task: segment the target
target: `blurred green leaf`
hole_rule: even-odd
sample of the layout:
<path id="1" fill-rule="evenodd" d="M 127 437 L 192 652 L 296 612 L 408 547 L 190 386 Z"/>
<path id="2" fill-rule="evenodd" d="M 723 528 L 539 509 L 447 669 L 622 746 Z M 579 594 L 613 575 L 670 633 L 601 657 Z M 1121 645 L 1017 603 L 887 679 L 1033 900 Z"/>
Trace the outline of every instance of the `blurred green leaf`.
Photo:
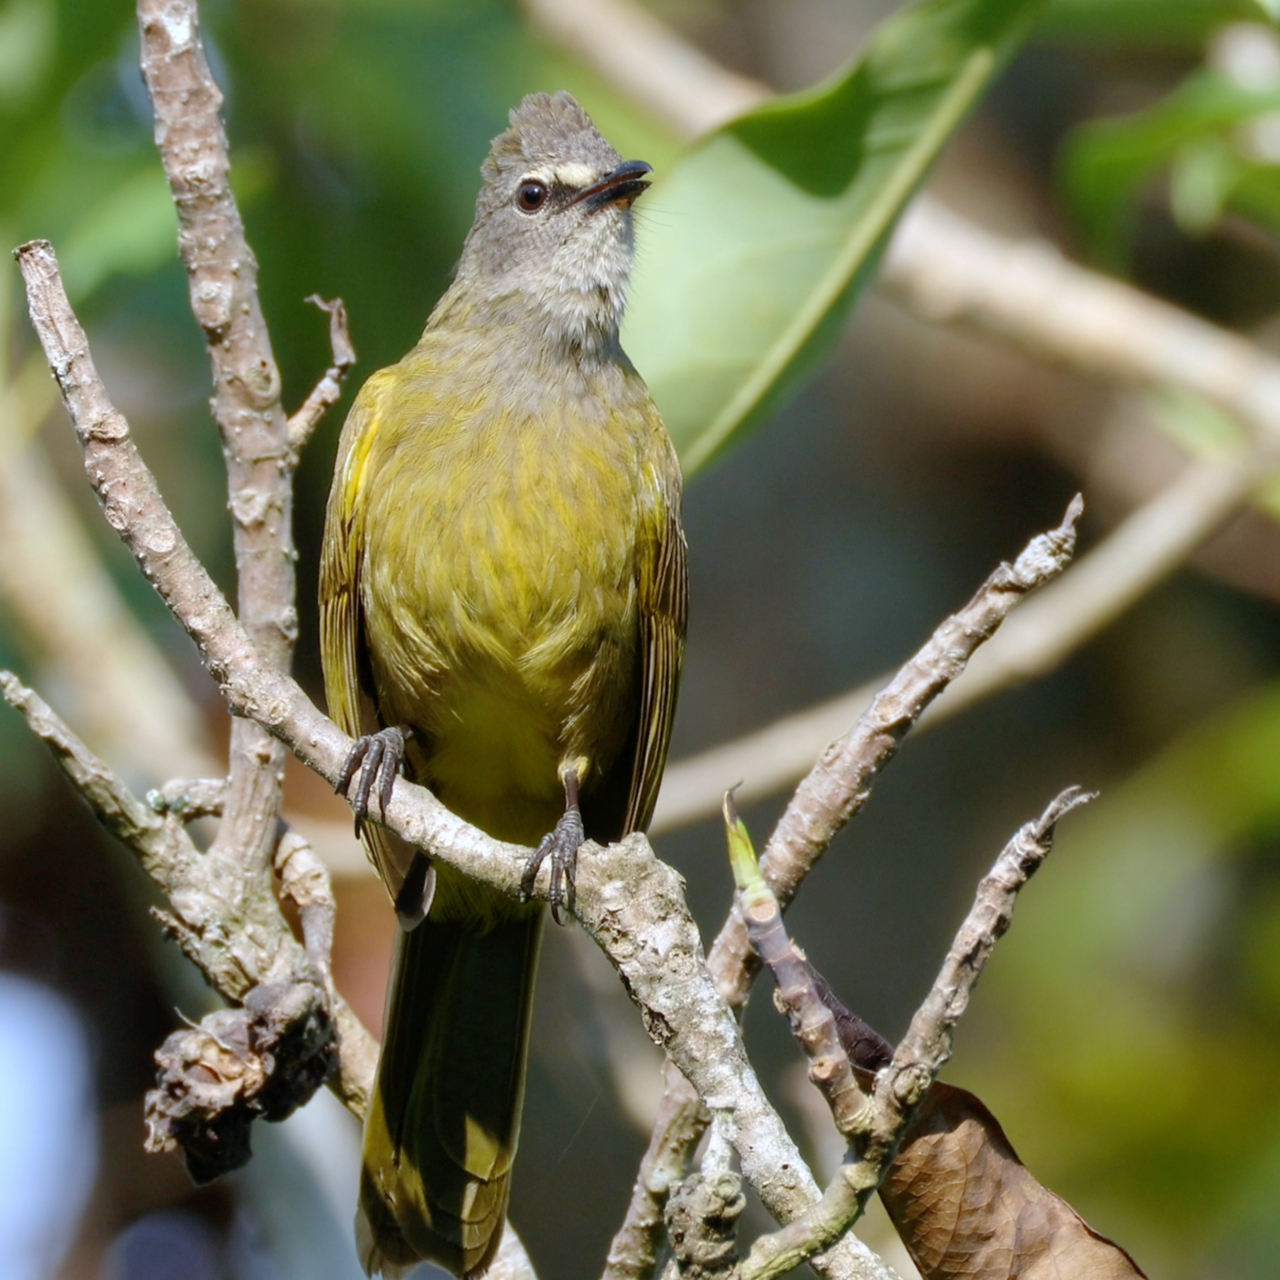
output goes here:
<path id="1" fill-rule="evenodd" d="M 56 246 L 69 295 L 75 302 L 89 295 L 108 277 L 118 271 L 138 274 L 157 267 L 176 253 L 177 218 L 162 168 L 153 162 L 142 167 L 94 205 L 61 245 Z"/>
<path id="2" fill-rule="evenodd" d="M 1231 21 L 1276 20 L 1277 14 L 1275 0 L 1050 0 L 1036 31 L 1037 37 L 1057 38 L 1115 48 L 1121 46 L 1198 51 L 1212 32 Z"/>
<path id="3" fill-rule="evenodd" d="M 1191 454 L 1203 457 L 1224 457 L 1243 452 L 1249 445 L 1248 435 L 1239 422 L 1210 403 L 1172 387 L 1165 387 L 1151 391 L 1148 397 L 1151 419 Z M 1273 476 L 1256 491 L 1252 499 L 1256 507 L 1276 519 L 1280 519 L 1280 476 Z"/>
<path id="4" fill-rule="evenodd" d="M 1044 879 L 1020 902 L 1018 918 L 984 981 L 984 998 L 964 1036 L 976 1053 L 965 1065 L 966 1080 L 978 1059 L 984 1088 L 1000 1097 L 1002 1118 L 1023 1155 L 1084 1213 L 1099 1185 L 1142 1187 L 1143 1204 L 1133 1206 L 1175 1250 L 1204 1237 L 1205 1224 L 1237 1216 L 1240 1190 L 1265 1180 L 1274 1206 L 1280 1164 L 1259 1129 L 1279 1120 L 1273 1086 L 1280 1063 L 1280 1047 L 1274 1037 L 1275 999 L 1249 974 L 1260 957 L 1276 955 L 1276 941 L 1258 931 L 1275 923 L 1280 887 L 1273 852 L 1280 828 L 1280 683 L 1264 685 L 1176 741 L 1062 831 Z M 1190 1216 L 1176 1202 L 1189 1160 L 1197 1168 L 1197 1210 Z M 1189 1274 L 1269 1277 L 1273 1270 L 1194 1268 Z M 1063 1135 L 1093 1135 L 1069 1153 Z"/>
<path id="5" fill-rule="evenodd" d="M 1185 215 L 1187 231 L 1203 230 L 1211 213 L 1231 200 L 1251 166 L 1229 145 L 1238 126 L 1280 109 L 1280 89 L 1264 90 L 1247 89 L 1215 70 L 1197 72 L 1165 100 L 1150 109 L 1122 118 L 1091 123 L 1076 131 L 1063 153 L 1061 179 L 1081 223 L 1091 256 L 1115 269 L 1124 265 L 1137 202 L 1147 182 L 1169 164 L 1175 165 L 1174 213 Z M 1272 212 L 1275 225 L 1280 225 L 1279 203 Z"/>
<path id="6" fill-rule="evenodd" d="M 145 274 L 176 257 L 177 222 L 171 194 L 161 166 L 149 157 L 148 162 L 99 200 L 57 248 L 64 279 L 73 302 L 86 297 L 116 273 Z M 237 152 L 232 177 L 238 203 L 246 207 L 269 186 L 271 178 L 270 156 L 262 150 L 245 147 Z"/>
<path id="7" fill-rule="evenodd" d="M 53 7 L 47 0 L 11 0 L 0 9 L 0 106 L 10 106 L 26 102 L 38 90 L 55 55 L 56 48 L 55 15 Z"/>
<path id="8" fill-rule="evenodd" d="M 622 343 L 648 382 L 689 473 L 697 469 L 747 425 L 753 424 L 827 352 L 899 214 L 951 133 L 1028 31 L 1040 0 L 934 0 L 893 17 L 880 27 L 860 61 L 821 87 L 770 102 L 708 137 L 658 182 L 643 204 L 638 262 Z"/>

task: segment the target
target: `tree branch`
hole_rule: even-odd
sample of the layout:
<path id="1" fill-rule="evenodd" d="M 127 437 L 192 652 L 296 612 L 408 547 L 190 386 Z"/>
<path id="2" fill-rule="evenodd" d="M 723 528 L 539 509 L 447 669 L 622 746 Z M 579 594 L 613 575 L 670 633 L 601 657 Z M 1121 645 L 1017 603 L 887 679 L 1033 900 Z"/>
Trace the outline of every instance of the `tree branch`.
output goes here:
<path id="1" fill-rule="evenodd" d="M 371 1091 L 378 1046 L 340 996 L 331 990 L 323 926 L 316 928 L 315 909 L 324 914 L 332 900 L 327 875 L 318 863 L 301 858 L 297 843 L 282 848 L 280 856 L 288 892 L 304 900 L 303 917 L 311 910 L 313 922 L 308 949 L 299 946 L 280 912 L 265 923 L 260 912 L 247 913 L 244 902 L 227 896 L 208 857 L 194 845 L 177 810 L 153 806 L 136 798 L 103 761 L 94 756 L 46 703 L 8 672 L 0 672 L 0 691 L 50 749 L 58 765 L 107 830 L 130 849 L 173 907 L 163 922 L 213 987 L 235 1003 L 248 1003 L 254 992 L 269 991 L 291 1006 L 292 1018 L 276 1032 L 280 1035 L 295 1023 L 311 1023 L 319 1010 L 326 1022 L 331 1013 L 335 1029 L 337 1070 L 330 1083 L 336 1095 L 358 1115 L 363 1116 Z M 296 1081 L 296 1072 L 282 1071 L 281 1083 L 301 1086 L 287 1095 L 294 1105 L 305 1100 L 324 1077 Z M 319 1057 L 327 1075 L 326 1045 L 313 1039 L 307 1057 Z M 253 1014 L 259 1019 L 274 1017 L 271 1002 L 260 999 Z M 284 997 L 293 988 L 303 993 L 298 999 Z M 277 1098 L 275 1112 L 284 1104 Z"/>
<path id="2" fill-rule="evenodd" d="M 1280 449 L 1280 362 L 1253 342 L 1124 283 L 1070 262 L 1052 245 L 1041 240 L 1015 241 L 984 230 L 931 199 L 915 202 L 889 246 L 879 279 L 883 288 L 917 315 L 937 323 L 972 325 L 1089 375 L 1127 384 L 1173 386 L 1212 403 L 1245 423 L 1260 444 Z"/>
<path id="3" fill-rule="evenodd" d="M 951 1053 L 954 1031 L 995 944 L 1009 926 L 1017 895 L 1050 852 L 1057 821 L 1094 797 L 1072 787 L 1051 802 L 1039 819 L 1023 826 L 1004 849 L 989 874 L 979 884 L 973 906 L 957 934 L 939 974 L 890 1063 L 878 1072 L 869 1096 L 862 1093 L 813 970 L 785 937 L 780 905 L 756 867 L 745 828 L 729 826 L 731 855 L 751 939 L 770 960 L 795 1034 L 811 1058 L 811 1075 L 825 1092 L 840 1130 L 850 1139 L 850 1154 L 816 1206 L 778 1231 L 757 1239 L 739 1270 L 740 1280 L 774 1280 L 849 1230 L 884 1177 L 924 1097 Z"/>
<path id="4" fill-rule="evenodd" d="M 946 620 L 888 684 L 849 732 L 830 745 L 794 794 L 761 859 L 761 872 L 785 908 L 832 838 L 868 799 L 871 783 L 896 752 L 903 737 L 931 703 L 962 673 L 971 657 L 1026 595 L 1064 572 L 1075 546 L 1075 526 L 1084 506 L 1078 495 L 1071 503 L 1059 528 L 1033 539 L 1013 564 L 1002 564 L 961 611 Z M 668 1070 L 663 1102 L 650 1140 L 649 1153 L 664 1153 L 665 1167 L 677 1167 L 700 1138 L 703 1127 L 694 1109 L 699 1089 L 677 1073 Z M 735 903 L 707 958 L 719 991 L 734 1009 L 742 1006 L 760 966 Z M 642 1252 L 654 1210 L 653 1195 L 641 1195 L 647 1170 L 642 1170 L 630 1208 L 613 1244 L 639 1276 L 653 1260 Z M 664 1127 L 679 1119 L 679 1136 Z M 670 1148 L 685 1143 L 683 1156 Z"/>
<path id="5" fill-rule="evenodd" d="M 204 55 L 195 0 L 138 0 L 142 71 L 154 108 L 155 136 L 178 214 L 180 254 L 187 269 L 192 310 L 204 333 L 214 377 L 213 413 L 221 436 L 226 465 L 237 577 L 239 618 L 251 642 L 276 669 L 288 670 L 297 633 L 291 484 L 286 422 L 280 399 L 281 384 L 257 290 L 257 268 L 230 185 L 228 146 L 219 115 L 223 99 Z M 271 864 L 282 801 L 284 751 L 258 725 L 241 718 L 232 724 L 228 794 L 216 837 L 208 855 L 236 888 L 231 894 L 257 904 L 264 918 L 275 913 Z"/>
<path id="6" fill-rule="evenodd" d="M 928 706 L 961 675 L 977 648 L 990 638 L 1022 598 L 1062 574 L 1072 560 L 1076 539 L 1075 525 L 1083 511 L 1083 499 L 1077 494 L 1058 528 L 1033 539 L 1013 564 L 1001 564 L 963 609 L 945 621 L 880 694 L 846 736 L 830 744 L 795 792 L 761 856 L 761 870 L 785 911 L 803 880 L 838 833 L 867 801 L 874 779 L 896 753 L 900 743 Z M 744 1001 L 758 966 L 739 915 L 732 913 L 710 952 L 709 963 L 722 991 L 735 1007 Z"/>

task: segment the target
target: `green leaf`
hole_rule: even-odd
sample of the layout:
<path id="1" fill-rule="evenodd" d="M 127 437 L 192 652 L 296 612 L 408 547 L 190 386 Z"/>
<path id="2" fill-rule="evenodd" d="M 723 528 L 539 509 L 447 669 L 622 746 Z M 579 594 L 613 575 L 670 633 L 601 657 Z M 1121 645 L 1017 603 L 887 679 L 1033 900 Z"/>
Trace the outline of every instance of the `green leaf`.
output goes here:
<path id="1" fill-rule="evenodd" d="M 1123 265 L 1134 204 L 1144 184 L 1157 171 L 1191 147 L 1199 147 L 1215 138 L 1229 139 L 1240 124 L 1280 108 L 1280 90 L 1255 90 L 1242 87 L 1218 71 L 1203 71 L 1194 75 L 1163 101 L 1149 109 L 1123 118 L 1094 122 L 1076 131 L 1063 154 L 1062 181 L 1082 221 L 1091 253 L 1097 259 L 1115 268 Z M 1202 169 L 1196 178 L 1207 176 Z"/>
<path id="2" fill-rule="evenodd" d="M 688 474 L 766 413 L 834 345 L 844 316 L 867 279 L 895 221 L 949 136 L 1024 37 L 1039 7 L 1039 0 L 933 0 L 896 15 L 879 28 L 862 58 L 832 80 L 810 91 L 769 102 L 703 140 L 658 182 L 641 207 L 636 274 L 622 341 L 660 406 Z"/>
<path id="3" fill-rule="evenodd" d="M 1058 39 L 1101 46 L 1113 52 L 1118 47 L 1170 50 L 1199 51 L 1212 33 L 1230 21 L 1275 21 L 1276 0 L 1050 0 L 1036 29 L 1037 38 Z"/>

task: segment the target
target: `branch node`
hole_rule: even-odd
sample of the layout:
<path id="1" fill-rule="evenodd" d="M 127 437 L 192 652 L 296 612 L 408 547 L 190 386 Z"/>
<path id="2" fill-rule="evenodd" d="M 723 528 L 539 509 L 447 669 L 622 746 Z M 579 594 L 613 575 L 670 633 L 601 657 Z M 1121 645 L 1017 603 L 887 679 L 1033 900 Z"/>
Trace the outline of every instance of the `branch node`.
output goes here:
<path id="1" fill-rule="evenodd" d="M 307 956 L 315 967 L 329 993 L 333 993 L 331 961 L 336 905 L 329 873 L 306 839 L 293 829 L 286 829 L 279 842 L 274 857 L 274 868 L 280 880 L 280 893 L 297 907 Z"/>
<path id="2" fill-rule="evenodd" d="M 727 1280 L 735 1271 L 738 1259 L 735 1247 L 736 1223 L 746 1204 L 739 1177 L 727 1170 L 710 1176 L 694 1174 L 673 1187 L 666 1206 L 665 1219 L 679 1277 L 683 1280 Z"/>
<path id="3" fill-rule="evenodd" d="M 171 815 L 184 823 L 207 817 L 221 817 L 229 783 L 225 779 L 173 779 L 160 788 L 147 791 L 145 799 L 152 811 L 161 816 Z"/>

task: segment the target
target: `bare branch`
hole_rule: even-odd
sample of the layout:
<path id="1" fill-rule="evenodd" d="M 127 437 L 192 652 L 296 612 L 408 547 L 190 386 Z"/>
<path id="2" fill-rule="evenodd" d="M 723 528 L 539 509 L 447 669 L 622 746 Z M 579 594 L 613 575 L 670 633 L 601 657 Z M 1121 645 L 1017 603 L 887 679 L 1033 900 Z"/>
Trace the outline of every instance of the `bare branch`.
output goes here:
<path id="1" fill-rule="evenodd" d="M 178 214 L 180 254 L 187 269 L 192 310 L 204 333 L 214 375 L 213 409 L 226 461 L 241 623 L 256 648 L 277 669 L 287 670 L 297 634 L 291 478 L 279 376 L 257 290 L 257 268 L 228 179 L 230 165 L 226 138 L 219 115 L 223 99 L 205 58 L 195 0 L 138 0 L 142 72 L 154 106 L 155 136 Z M 284 755 L 282 748 L 255 723 L 240 719 L 232 724 L 228 796 L 211 853 L 246 896 L 264 899 L 271 891 L 271 863 L 282 799 Z"/>
<path id="2" fill-rule="evenodd" d="M 1016 241 L 990 233 L 931 200 L 917 202 L 893 239 L 879 279 L 887 291 L 919 316 L 939 323 L 966 323 L 1021 345 L 1039 355 L 1095 376 L 1129 384 L 1173 386 L 1215 404 L 1247 425 L 1259 441 L 1280 448 L 1280 362 L 1253 342 L 1116 280 L 1067 261 L 1055 247 L 1043 241 Z"/>
<path id="3" fill-rule="evenodd" d="M 1069 813 L 1095 799 L 1096 795 L 1073 786 L 1056 797 L 1037 820 L 1025 824 L 1005 847 L 990 872 L 979 885 L 973 906 L 960 928 L 931 991 L 915 1015 L 890 1068 L 893 1096 L 909 1106 L 923 1096 L 914 1082 L 923 1071 L 932 1079 L 952 1054 L 952 1030 L 966 1009 L 968 1000 L 997 941 L 1009 927 L 1017 895 L 1051 852 L 1057 822 Z"/>
<path id="4" fill-rule="evenodd" d="M 1072 787 L 1054 799 L 1038 820 L 1022 826 L 977 889 L 974 905 L 959 930 L 939 974 L 891 1062 L 878 1073 L 869 1100 L 853 1085 L 856 1108 L 842 1104 L 851 1095 L 837 1091 L 827 1094 L 840 1129 L 851 1138 L 850 1160 L 843 1164 L 819 1202 L 800 1218 L 756 1241 L 740 1269 L 741 1280 L 770 1280 L 785 1273 L 848 1230 L 864 1210 L 867 1200 L 883 1178 L 919 1106 L 951 1052 L 952 1035 L 995 944 L 1009 926 L 1017 894 L 1050 852 L 1057 821 L 1094 797 Z M 841 1065 L 851 1078 L 850 1062 L 834 1033 L 834 1021 L 809 968 L 794 965 L 795 950 L 781 924 L 781 906 L 758 873 L 744 828 L 736 840 L 730 827 L 731 854 L 752 936 L 780 963 L 774 970 L 781 992 L 785 988 L 793 1029 L 816 1066 L 834 1058 L 836 1079 Z"/>
<path id="5" fill-rule="evenodd" d="M 846 736 L 830 744 L 797 789 L 764 850 L 760 868 L 785 911 L 802 881 L 833 839 L 868 798 L 873 780 L 897 752 L 900 742 L 929 704 L 960 675 L 977 648 L 990 638 L 1019 601 L 1063 572 L 1070 562 L 1075 547 L 1075 525 L 1084 507 L 1079 495 L 1071 503 L 1060 527 L 1032 540 L 1013 564 L 1001 564 L 963 609 L 945 621 L 877 697 Z M 709 954 L 709 963 L 725 996 L 735 1007 L 744 1001 L 757 968 L 740 915 L 733 911 Z"/>
<path id="6" fill-rule="evenodd" d="M 746 827 L 739 817 L 732 790 L 724 797 L 724 821 L 740 909 L 752 948 L 773 975 L 776 984 L 775 1005 L 787 1016 L 792 1034 L 810 1061 L 810 1079 L 824 1095 L 840 1133 L 851 1134 L 866 1100 L 841 1036 L 835 1014 L 823 997 L 823 989 L 816 971 L 788 936 L 782 921 L 782 906 L 762 874 Z"/>
<path id="7" fill-rule="evenodd" d="M 687 1174 L 690 1154 L 710 1121 L 709 1113 L 669 1058 L 665 1067 L 666 1084 L 647 1149 L 641 1161 L 624 1222 L 612 1240 L 602 1280 L 647 1280 L 653 1272 L 665 1229 L 664 1206 L 672 1187 Z"/>
<path id="8" fill-rule="evenodd" d="M 356 355 L 349 335 L 347 315 L 342 298 L 327 301 L 314 294 L 305 299 L 329 314 L 332 363 L 298 411 L 289 418 L 287 425 L 287 441 L 291 464 L 295 466 L 303 448 L 326 411 L 340 398 L 345 377 L 356 362 Z"/>
<path id="9" fill-rule="evenodd" d="M 136 798 L 112 771 L 86 747 L 47 704 L 9 672 L 0 672 L 0 691 L 50 749 L 58 765 L 107 830 L 135 853 L 144 870 L 168 898 L 174 912 L 162 921 L 213 987 L 230 1000 L 248 1004 L 251 993 L 265 989 L 290 1005 L 289 988 L 300 985 L 311 991 L 310 1004 L 296 1007 L 290 1019 L 258 995 L 254 1017 L 274 1024 L 278 1032 L 314 1016 L 314 1005 L 333 1020 L 337 1054 L 336 1075 L 328 1082 L 341 1101 L 362 1118 L 372 1089 L 377 1045 L 340 996 L 327 990 L 328 953 L 319 964 L 297 943 L 278 909 L 268 915 L 257 902 L 228 899 L 215 862 L 196 848 L 184 827 L 185 816 L 176 809 L 157 808 Z M 332 897 L 322 867 L 304 862 L 289 874 L 291 885 L 312 906 Z M 171 1049 L 170 1064 L 184 1056 L 193 1063 L 200 1058 L 199 1039 Z M 302 1102 L 324 1078 L 298 1078 L 296 1101 Z M 310 951 L 318 952 L 323 942 L 323 927 L 312 930 Z M 184 1101 L 183 1118 L 194 1114 Z"/>

